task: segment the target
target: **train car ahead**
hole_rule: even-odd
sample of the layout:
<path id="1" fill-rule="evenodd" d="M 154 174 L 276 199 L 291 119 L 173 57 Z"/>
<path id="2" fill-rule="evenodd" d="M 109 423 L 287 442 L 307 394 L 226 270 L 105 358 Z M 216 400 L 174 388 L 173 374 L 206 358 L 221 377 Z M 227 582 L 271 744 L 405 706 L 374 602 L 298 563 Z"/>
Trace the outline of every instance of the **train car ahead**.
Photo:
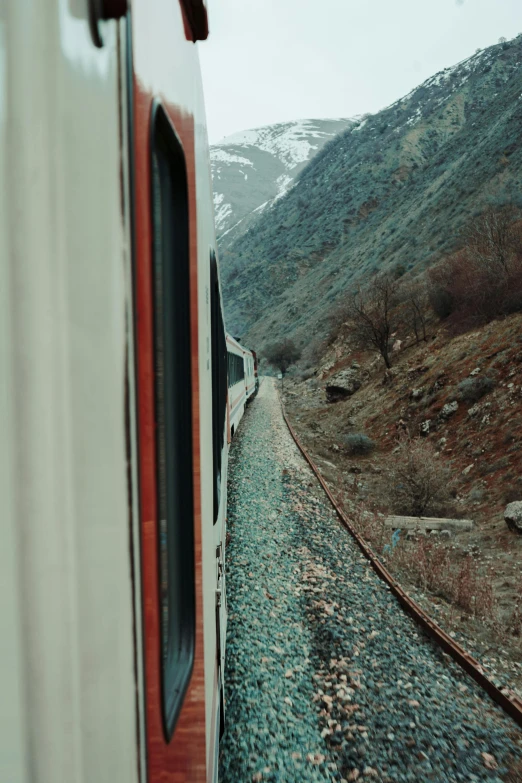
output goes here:
<path id="1" fill-rule="evenodd" d="M 245 348 L 231 335 L 227 335 L 228 369 L 228 409 L 230 438 L 235 433 L 245 410 L 246 405 L 254 396 L 258 387 L 256 372 L 256 360 L 255 353 Z"/>

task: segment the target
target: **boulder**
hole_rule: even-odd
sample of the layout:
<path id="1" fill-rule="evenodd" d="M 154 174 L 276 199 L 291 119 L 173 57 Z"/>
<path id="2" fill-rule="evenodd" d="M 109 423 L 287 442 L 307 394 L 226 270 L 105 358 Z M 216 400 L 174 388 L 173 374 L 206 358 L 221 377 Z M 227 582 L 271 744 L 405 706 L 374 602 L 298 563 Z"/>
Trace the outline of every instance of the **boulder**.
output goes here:
<path id="1" fill-rule="evenodd" d="M 515 501 L 508 504 L 504 513 L 504 518 L 509 529 L 521 535 L 522 535 L 522 501 Z"/>
<path id="2" fill-rule="evenodd" d="M 336 402 L 354 394 L 361 387 L 361 382 L 355 369 L 346 369 L 337 373 L 330 378 L 325 390 L 328 402 Z"/>
<path id="3" fill-rule="evenodd" d="M 440 419 L 446 419 L 453 415 L 457 411 L 458 407 L 458 401 L 454 401 L 445 404 L 439 414 Z"/>

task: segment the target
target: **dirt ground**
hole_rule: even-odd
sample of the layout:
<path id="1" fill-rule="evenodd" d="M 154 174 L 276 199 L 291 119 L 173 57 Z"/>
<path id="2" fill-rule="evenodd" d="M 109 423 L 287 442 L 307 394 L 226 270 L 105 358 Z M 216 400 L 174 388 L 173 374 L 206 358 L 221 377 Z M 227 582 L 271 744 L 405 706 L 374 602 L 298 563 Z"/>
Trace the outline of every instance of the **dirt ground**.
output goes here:
<path id="1" fill-rule="evenodd" d="M 362 511 L 383 515 L 394 511 L 389 498 L 389 473 L 400 438 L 407 432 L 412 438 L 422 434 L 437 448 L 438 458 L 450 468 L 455 487 L 451 509 L 441 515 L 473 519 L 474 529 L 447 537 L 429 535 L 422 543 L 401 533 L 392 542 L 389 530 L 382 534 L 382 555 L 390 569 L 439 623 L 480 660 L 497 684 L 522 692 L 522 536 L 509 530 L 502 515 L 508 502 L 522 499 L 522 315 L 515 315 L 470 333 L 452 336 L 440 327 L 424 344 L 404 346 L 394 354 L 392 372 L 386 372 L 379 356 L 352 351 L 341 339 L 335 342 L 313 376 L 284 378 L 284 395 L 287 412 L 295 428 L 329 484 L 354 520 L 361 519 Z M 471 612 L 452 602 L 443 583 L 428 586 L 419 577 L 414 561 L 427 550 L 439 558 L 446 555 L 457 570 L 469 562 L 475 579 L 478 608 Z M 460 401 L 450 417 L 440 413 L 445 405 L 459 399 L 458 384 L 465 379 L 485 375 L 493 381 L 493 389 L 476 403 Z M 362 386 L 340 402 L 327 403 L 325 390 L 340 370 L 353 367 Z M 375 450 L 368 456 L 349 455 L 345 436 L 362 432 L 375 442 Z"/>

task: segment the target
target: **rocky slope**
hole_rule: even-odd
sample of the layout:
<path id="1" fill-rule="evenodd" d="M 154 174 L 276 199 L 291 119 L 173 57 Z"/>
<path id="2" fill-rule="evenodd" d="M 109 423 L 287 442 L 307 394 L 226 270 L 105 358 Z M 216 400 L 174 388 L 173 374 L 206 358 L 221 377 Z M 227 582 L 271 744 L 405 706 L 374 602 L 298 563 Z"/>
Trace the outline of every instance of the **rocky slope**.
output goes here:
<path id="1" fill-rule="evenodd" d="M 387 266 L 402 266 L 407 272 L 435 262 L 459 245 L 459 230 L 483 204 L 520 201 L 522 162 L 522 36 L 512 41 L 493 46 L 437 74 L 389 107 L 352 125 L 320 150 L 299 175 L 294 186 L 230 245 L 220 247 L 227 325 L 233 332 L 243 336 L 259 349 L 276 334 L 291 334 L 304 345 L 312 330 L 321 335 L 330 309 L 357 278 Z M 237 146 L 222 147 L 239 156 Z"/>
<path id="2" fill-rule="evenodd" d="M 355 120 L 343 119 L 328 119 L 324 120 L 303 120 L 262 127 L 233 134 L 210 148 L 214 193 L 216 228 L 220 250 L 226 249 L 258 219 L 271 205 L 291 188 L 297 175 L 317 152 L 336 135 L 354 124 Z"/>
<path id="3" fill-rule="evenodd" d="M 370 353 L 353 349 L 348 338 L 340 336 L 330 347 L 316 371 L 285 378 L 286 409 L 297 432 L 337 497 L 342 496 L 345 508 L 359 531 L 387 560 L 387 566 L 406 590 L 421 589 L 415 596 L 431 615 L 485 666 L 498 685 L 514 687 L 522 694 L 522 537 L 507 526 L 503 512 L 509 503 L 522 500 L 522 381 L 521 342 L 522 314 L 517 313 L 474 331 L 455 335 L 435 318 L 428 326 L 428 342 L 403 341 L 401 349 L 393 355 L 393 370 L 385 374 L 383 360 Z M 432 447 L 442 468 L 451 471 L 453 497 L 446 509 L 434 516 L 471 518 L 474 529 L 455 533 L 448 538 L 432 535 L 409 538 L 405 530 L 392 542 L 389 529 L 385 537 L 378 521 L 364 526 L 366 511 L 404 513 L 394 505 L 394 468 L 400 456 L 399 445 L 407 434 Z M 374 445 L 373 451 L 363 456 L 350 453 L 349 438 L 355 434 L 369 438 Z M 479 379 L 488 380 L 487 390 L 479 399 L 463 396 L 463 386 L 476 386 Z M 328 385 L 342 385 L 349 391 L 344 400 L 329 404 Z M 471 608 L 465 604 L 464 587 L 469 590 Z"/>

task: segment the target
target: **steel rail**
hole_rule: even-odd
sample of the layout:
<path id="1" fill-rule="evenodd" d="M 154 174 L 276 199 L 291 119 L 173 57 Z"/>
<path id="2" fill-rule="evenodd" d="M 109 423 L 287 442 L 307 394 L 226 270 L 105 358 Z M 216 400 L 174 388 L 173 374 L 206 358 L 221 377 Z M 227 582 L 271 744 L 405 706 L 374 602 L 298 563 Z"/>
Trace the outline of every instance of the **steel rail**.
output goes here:
<path id="1" fill-rule="evenodd" d="M 508 695 L 502 692 L 486 675 L 482 666 L 441 628 L 404 590 L 378 558 L 371 548 L 355 529 L 337 502 L 317 467 L 300 440 L 287 417 L 283 401 L 280 394 L 281 406 L 284 420 L 296 444 L 313 471 L 332 505 L 340 521 L 354 539 L 378 576 L 387 584 L 402 606 L 442 649 L 458 663 L 490 696 L 494 701 L 522 727 L 522 700 L 516 694 Z"/>

